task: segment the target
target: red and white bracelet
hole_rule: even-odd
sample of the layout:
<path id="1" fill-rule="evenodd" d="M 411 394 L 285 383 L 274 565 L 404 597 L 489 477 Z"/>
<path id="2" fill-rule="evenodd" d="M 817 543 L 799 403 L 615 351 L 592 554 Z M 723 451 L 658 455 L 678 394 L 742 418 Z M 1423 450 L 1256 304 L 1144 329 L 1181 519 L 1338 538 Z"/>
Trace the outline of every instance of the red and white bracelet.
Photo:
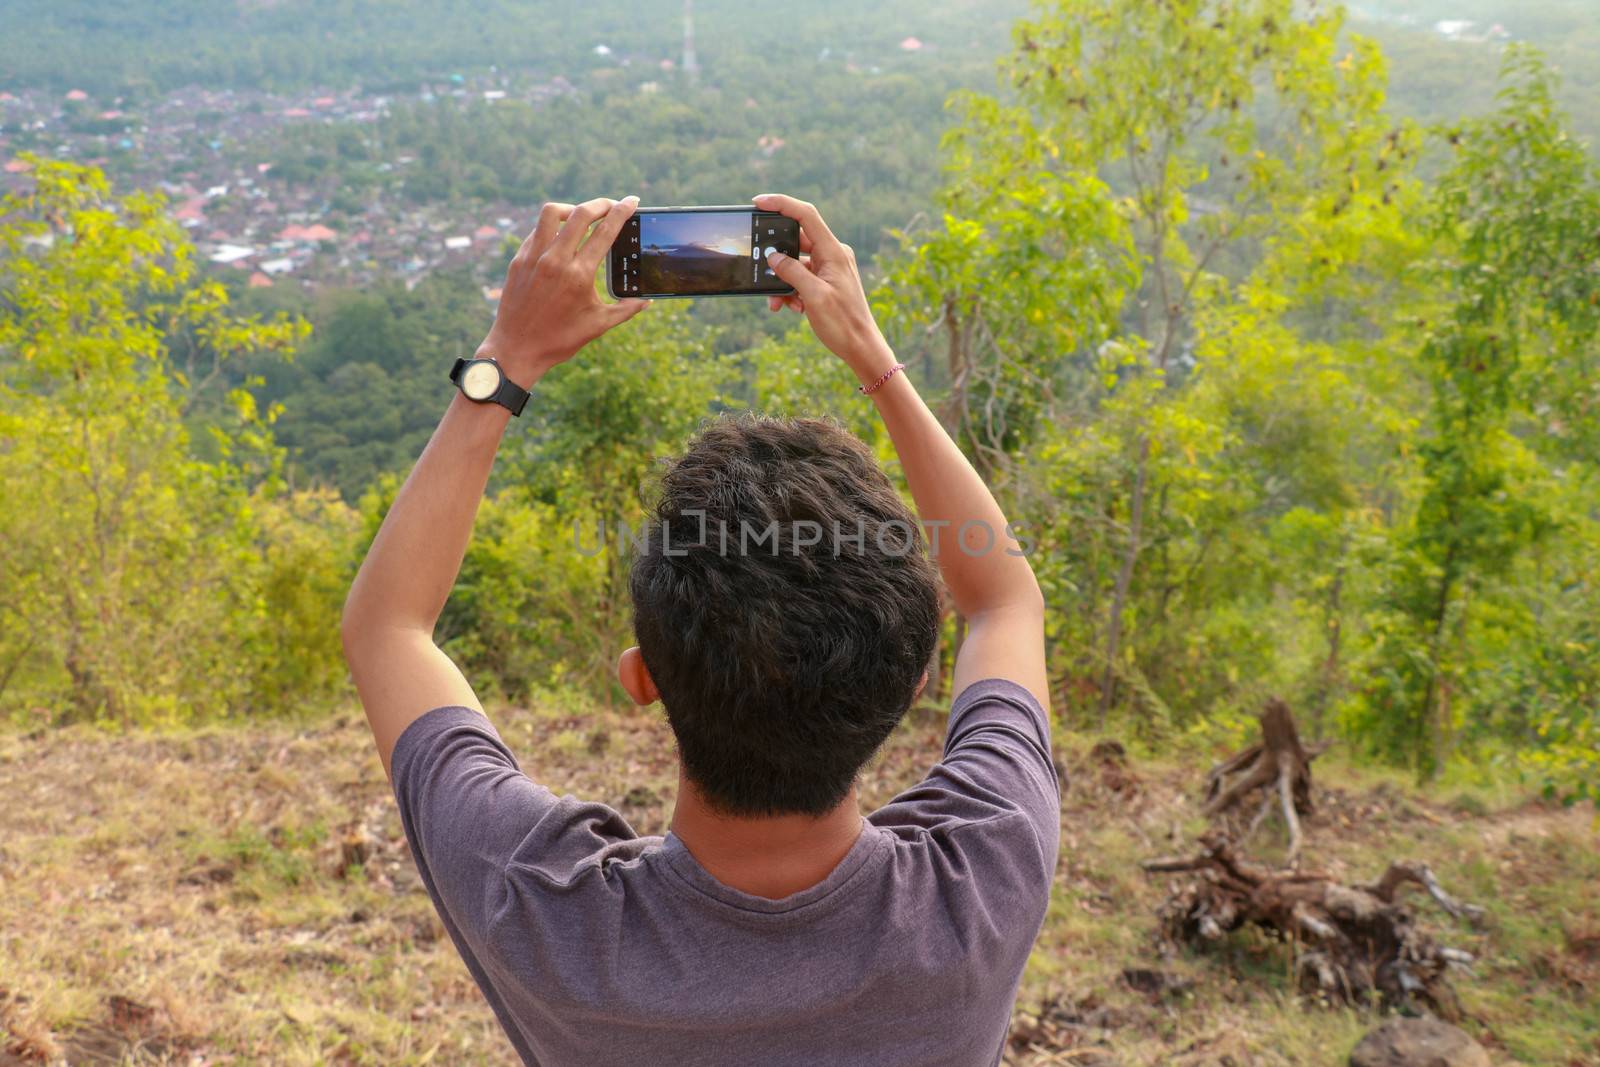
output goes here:
<path id="1" fill-rule="evenodd" d="M 897 362 L 870 385 L 858 386 L 858 391 L 864 395 L 870 395 L 881 387 L 897 373 L 905 369 L 905 364 Z"/>

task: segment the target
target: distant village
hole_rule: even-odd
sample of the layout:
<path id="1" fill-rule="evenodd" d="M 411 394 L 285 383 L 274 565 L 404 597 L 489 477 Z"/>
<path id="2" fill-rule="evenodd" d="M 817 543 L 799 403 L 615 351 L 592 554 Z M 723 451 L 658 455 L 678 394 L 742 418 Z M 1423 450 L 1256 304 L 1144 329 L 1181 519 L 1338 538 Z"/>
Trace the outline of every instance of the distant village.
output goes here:
<path id="1" fill-rule="evenodd" d="M 487 262 L 493 249 L 530 228 L 535 205 L 417 204 L 381 193 L 357 215 L 343 211 L 334 226 L 329 191 L 316 183 L 279 180 L 265 146 L 303 124 L 374 124 L 400 101 L 446 104 L 519 100 L 535 105 L 579 92 L 564 75 L 533 82 L 491 74 L 483 77 L 453 74 L 403 95 L 315 90 L 294 94 L 190 87 L 147 102 L 96 98 L 84 91 L 0 90 L 0 193 L 26 188 L 30 164 L 18 157 L 24 151 L 97 165 L 109 171 L 118 188 L 157 189 L 169 199 L 174 217 L 213 265 L 260 289 L 288 283 L 311 289 L 322 283 L 354 284 L 399 277 L 410 287 L 439 268 Z M 699 74 L 687 2 L 681 59 L 621 55 L 602 42 L 592 47 L 595 58 L 613 68 L 631 66 L 694 78 Z M 768 159 L 784 147 L 784 138 L 765 133 L 750 148 Z M 904 56 L 932 52 L 934 47 L 908 35 L 894 49 Z M 417 165 L 413 157 L 402 155 L 378 165 L 381 173 Z M 637 86 L 645 95 L 659 91 L 662 83 L 648 79 Z M 498 301 L 500 291 L 491 284 L 483 287 L 485 300 Z M 863 69 L 848 61 L 844 69 L 854 73 Z"/>
<path id="2" fill-rule="evenodd" d="M 1415 14 L 1393 11 L 1386 7 L 1357 2 L 1346 5 L 1350 15 L 1359 20 L 1393 23 L 1417 29 L 1426 29 L 1450 41 L 1475 44 L 1505 43 L 1512 40 L 1512 34 L 1504 25 L 1497 23 L 1480 23 L 1472 20 L 1456 18 L 1441 19 L 1426 23 Z"/>
<path id="3" fill-rule="evenodd" d="M 87 92 L 0 91 L 0 191 L 25 188 L 30 164 L 18 157 L 22 149 L 108 168 L 118 186 L 158 190 L 168 198 L 174 219 L 188 231 L 203 257 L 253 287 L 338 281 L 345 284 L 398 277 L 413 285 L 433 270 L 463 263 L 483 263 L 492 249 L 531 224 L 531 207 L 413 204 L 391 196 L 374 201 L 358 216 L 346 212 L 339 227 L 330 226 L 328 192 L 314 184 L 275 180 L 271 161 L 251 159 L 250 147 L 268 142 L 268 135 L 309 123 L 375 123 L 397 99 L 392 96 L 312 91 L 301 95 L 189 88 L 136 107 L 119 100 L 93 100 Z M 498 85 L 474 85 L 458 74 L 444 84 L 423 86 L 413 99 L 499 102 L 512 97 L 536 103 L 577 90 L 561 76 L 513 92 Z M 378 167 L 382 171 L 414 165 L 412 157 L 401 156 Z M 485 299 L 498 299 L 498 290 L 485 288 Z"/>
<path id="4" fill-rule="evenodd" d="M 464 203 L 418 204 L 382 192 L 358 214 L 333 212 L 327 183 L 286 181 L 276 177 L 267 146 L 306 124 L 374 124 L 400 102 L 456 104 L 518 100 L 537 105 L 579 90 L 563 75 L 529 83 L 492 75 L 476 78 L 455 74 L 402 95 L 315 90 L 294 94 L 189 87 L 152 100 L 101 99 L 82 91 L 0 90 L 0 192 L 26 188 L 30 164 L 18 157 L 25 151 L 106 168 L 118 189 L 156 189 L 168 197 L 174 219 L 189 232 L 198 250 L 217 268 L 251 286 L 355 284 L 400 277 L 410 288 L 434 270 L 464 264 L 483 265 L 509 236 L 520 237 L 531 224 L 534 205 Z M 594 46 L 594 56 L 605 63 L 697 75 L 692 38 L 687 32 L 682 60 L 620 56 L 604 43 Z M 752 145 L 752 153 L 770 158 L 784 146 L 783 138 L 769 133 Z M 897 43 L 900 54 L 923 53 L 932 47 L 912 35 Z M 379 165 L 380 173 L 417 165 L 414 157 L 400 155 Z M 659 81 L 641 82 L 641 93 L 659 92 Z M 499 300 L 498 288 L 484 285 L 485 300 Z"/>

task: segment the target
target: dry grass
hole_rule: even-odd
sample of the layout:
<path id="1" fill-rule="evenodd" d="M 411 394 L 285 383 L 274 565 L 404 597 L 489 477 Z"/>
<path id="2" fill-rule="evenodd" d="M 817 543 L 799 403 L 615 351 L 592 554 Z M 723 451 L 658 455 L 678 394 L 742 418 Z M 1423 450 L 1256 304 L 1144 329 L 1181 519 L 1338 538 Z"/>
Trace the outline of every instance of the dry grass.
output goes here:
<path id="1" fill-rule="evenodd" d="M 1017 1033 L 1039 1016 L 1057 1045 L 1076 1046 L 1075 1059 L 1018 1056 L 1017 1063 L 1343 1065 L 1353 1044 L 1377 1022 L 1372 1013 L 1307 1004 L 1294 992 L 1292 947 L 1254 934 L 1236 935 L 1215 953 L 1177 952 L 1156 942 L 1154 912 L 1180 876 L 1143 876 L 1138 861 L 1160 855 L 1194 854 L 1203 766 L 1135 759 L 1128 767 L 1089 759 L 1086 740 L 1058 737 L 1058 752 L 1073 782 L 1063 804 L 1062 857 L 1051 914 L 1024 986 Z M 1489 1048 L 1496 1063 L 1600 1065 L 1600 966 L 1586 969 L 1584 931 L 1600 930 L 1600 829 L 1592 809 L 1547 808 L 1505 789 L 1451 790 L 1448 803 L 1415 793 L 1392 775 L 1342 766 L 1330 755 L 1316 763 L 1318 816 L 1306 821 L 1302 864 L 1348 882 L 1371 882 L 1395 858 L 1430 863 L 1447 890 L 1488 909 L 1488 920 L 1480 930 L 1452 920 L 1419 896 L 1408 901 L 1438 940 L 1474 952 L 1480 964 L 1454 983 L 1472 1020 L 1465 1025 Z M 1130 967 L 1162 971 L 1179 991 L 1148 995 L 1130 988 L 1122 972 Z M 1256 840 L 1259 859 L 1275 859 L 1285 845 L 1281 826 L 1277 840 Z"/>
<path id="2" fill-rule="evenodd" d="M 358 716 L 347 712 L 313 727 L 279 724 L 151 735 L 106 735 L 82 729 L 0 739 L 0 1063 L 513 1064 L 514 1057 L 440 927 L 413 870 L 377 760 Z M 1153 940 L 1153 913 L 1167 886 L 1138 872 L 1140 858 L 1184 850 L 1199 826 L 1191 796 L 1204 768 L 1138 760 L 1121 770 L 1086 759 L 1087 741 L 1063 736 L 1059 753 L 1073 780 L 1063 808 L 1063 847 L 1054 903 L 1018 1002 L 1016 1064 L 1330 1064 L 1340 1062 L 1371 1019 L 1299 1003 L 1291 989 L 1287 948 L 1244 937 L 1210 957 L 1164 955 Z M 1339 783 L 1307 830 L 1306 853 L 1344 878 L 1370 878 L 1392 855 L 1429 861 L 1449 888 L 1492 909 L 1487 930 L 1456 929 L 1441 915 L 1427 920 L 1484 959 L 1477 976 L 1458 983 L 1479 1035 L 1503 1063 L 1600 1064 L 1600 900 L 1600 844 L 1591 813 L 1552 811 L 1474 792 L 1447 805 L 1409 794 L 1387 779 L 1326 764 L 1317 764 L 1324 785 Z M 552 705 L 501 711 L 494 718 L 527 767 L 556 787 L 616 804 L 642 833 L 662 832 L 676 785 L 669 736 L 660 720 Z M 942 716 L 915 714 L 864 779 L 864 801 L 874 805 L 915 779 L 937 754 Z M 1121 977 L 1127 967 L 1153 968 L 1194 983 L 1177 994 L 1140 994 Z"/>

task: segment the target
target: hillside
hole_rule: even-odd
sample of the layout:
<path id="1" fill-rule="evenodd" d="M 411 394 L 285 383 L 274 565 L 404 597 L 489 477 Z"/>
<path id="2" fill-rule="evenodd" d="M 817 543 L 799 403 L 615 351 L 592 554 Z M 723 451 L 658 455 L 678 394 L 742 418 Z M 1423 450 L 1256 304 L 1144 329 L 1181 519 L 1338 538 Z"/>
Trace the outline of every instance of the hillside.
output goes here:
<path id="1" fill-rule="evenodd" d="M 496 0 L 473 5 L 467 18 L 459 7 L 428 0 L 244 0 L 141 0 L 109 6 L 89 0 L 14 0 L 0 9 L 0 85 L 80 86 L 92 90 L 162 90 L 193 84 L 236 87 L 317 85 L 407 87 L 444 74 L 521 67 L 548 68 L 595 60 L 592 50 L 602 42 L 617 53 L 678 51 L 687 4 L 671 3 L 641 5 L 608 0 L 587 4 L 579 14 L 569 3 Z M 790 18 L 779 4 L 702 0 L 693 6 L 701 64 L 714 67 L 727 57 L 759 52 L 771 61 L 790 62 L 824 48 L 880 50 L 915 32 L 933 43 L 961 47 L 978 38 L 1000 47 L 1005 23 L 1026 7 L 1018 0 L 947 0 L 936 7 L 901 0 L 865 6 L 841 0 L 822 0 L 807 6 L 805 19 Z"/>
<path id="2" fill-rule="evenodd" d="M 441 928 L 417 879 L 363 724 L 349 711 L 313 723 L 113 736 L 82 729 L 0 737 L 0 788 L 11 806 L 0 848 L 0 1063 L 512 1064 L 513 1055 Z M 1204 758 L 1092 763 L 1088 738 L 1061 735 L 1056 750 L 1070 781 L 1062 809 L 1062 849 L 1053 904 L 1019 999 L 1010 1064 L 1338 1064 L 1372 1020 L 1355 1012 L 1302 1005 L 1288 988 L 1286 947 L 1243 935 L 1215 956 L 1163 955 L 1154 941 L 1154 914 L 1167 882 L 1139 874 L 1140 859 L 1183 849 L 1200 824 L 1194 799 Z M 1479 956 L 1476 974 L 1456 979 L 1476 1032 L 1501 1064 L 1600 1064 L 1600 898 L 1600 836 L 1590 809 L 1547 809 L 1504 791 L 1461 785 L 1422 796 L 1385 778 L 1338 766 L 1336 752 L 1320 761 L 1319 817 L 1308 823 L 1307 853 L 1343 879 L 1368 880 L 1394 857 L 1427 861 L 1450 890 L 1489 909 L 1487 929 L 1475 932 L 1412 899 L 1424 925 Z M 676 783 L 667 730 L 659 719 L 550 704 L 495 712 L 508 743 L 554 787 L 616 804 L 642 833 L 662 832 Z M 943 715 L 915 713 L 865 779 L 864 800 L 873 806 L 914 780 L 936 753 Z M 1127 968 L 1165 972 L 1168 996 L 1136 992 L 1122 975 Z"/>
<path id="3" fill-rule="evenodd" d="M 1505 47 L 1512 43 L 1527 43 L 1541 50 L 1564 80 L 1560 100 L 1573 116 L 1574 133 L 1588 141 L 1592 150 L 1600 149 L 1600 65 L 1593 60 L 1600 43 L 1600 23 L 1589 0 L 1532 0 L 1520 4 L 1502 0 L 1358 0 L 1348 5 L 1351 30 L 1377 39 L 1389 58 L 1390 98 L 1398 112 L 1427 121 L 1450 121 L 1493 108 L 1497 74 Z"/>

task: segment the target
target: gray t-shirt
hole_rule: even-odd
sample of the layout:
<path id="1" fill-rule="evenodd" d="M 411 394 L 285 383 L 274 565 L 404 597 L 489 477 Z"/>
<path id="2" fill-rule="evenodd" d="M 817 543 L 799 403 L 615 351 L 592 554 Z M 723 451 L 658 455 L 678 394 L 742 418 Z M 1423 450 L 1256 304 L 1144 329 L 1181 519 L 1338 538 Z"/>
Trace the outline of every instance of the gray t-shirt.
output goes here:
<path id="1" fill-rule="evenodd" d="M 1020 976 L 1045 914 L 1059 845 L 1059 798 L 1046 718 L 1034 697 L 1012 682 L 989 679 L 966 688 L 952 706 L 943 758 L 921 782 L 869 816 L 855 845 L 822 883 L 777 901 L 725 887 L 704 870 L 677 837 L 639 837 L 616 811 L 602 804 L 556 795 L 524 775 L 487 718 L 461 706 L 435 709 L 406 728 L 392 755 L 393 779 L 403 825 L 423 881 L 466 964 L 525 1063 L 547 1067 L 626 1065 L 993 1065 L 1000 1059 Z"/>

